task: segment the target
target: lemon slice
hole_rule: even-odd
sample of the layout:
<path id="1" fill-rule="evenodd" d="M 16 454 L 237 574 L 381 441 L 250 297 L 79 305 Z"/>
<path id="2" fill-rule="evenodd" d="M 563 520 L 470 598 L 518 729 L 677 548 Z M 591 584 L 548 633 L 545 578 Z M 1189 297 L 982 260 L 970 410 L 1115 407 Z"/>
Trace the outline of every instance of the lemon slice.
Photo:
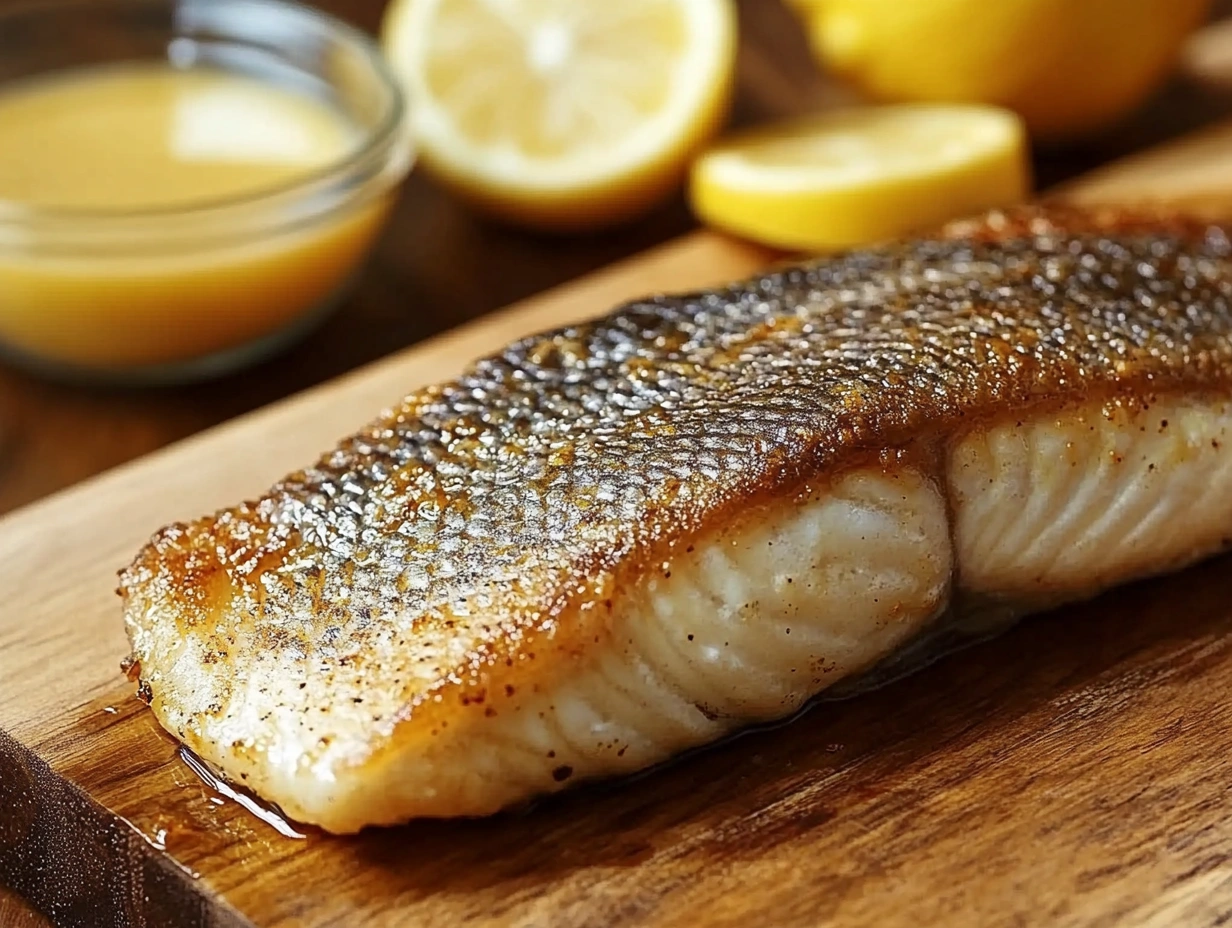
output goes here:
<path id="1" fill-rule="evenodd" d="M 735 52 L 735 14 L 732 0 L 393 0 L 381 29 L 387 59 L 407 89 L 411 123 L 424 167 L 468 199 L 520 224 L 559 229 L 595 227 L 629 218 L 671 191 L 683 179 L 688 163 L 719 126 L 730 94 Z"/>
<path id="2" fill-rule="evenodd" d="M 693 165 L 689 192 L 694 210 L 704 221 L 749 239 L 789 250 L 822 250 L 858 245 L 896 237 L 978 211 L 1019 201 L 1028 193 L 1029 179 L 1025 132 L 1019 118 L 1005 110 L 980 106 L 907 105 L 837 110 L 736 136 L 705 152 Z"/>

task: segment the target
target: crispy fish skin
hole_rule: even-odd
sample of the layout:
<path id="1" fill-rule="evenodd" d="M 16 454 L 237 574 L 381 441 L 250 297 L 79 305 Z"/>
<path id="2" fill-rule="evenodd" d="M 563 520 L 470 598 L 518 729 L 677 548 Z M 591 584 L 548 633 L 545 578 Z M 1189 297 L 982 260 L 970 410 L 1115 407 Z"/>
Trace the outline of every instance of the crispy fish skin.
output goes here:
<path id="1" fill-rule="evenodd" d="M 826 258 L 713 291 L 636 301 L 597 321 L 518 341 L 450 383 L 422 389 L 258 500 L 159 532 L 120 576 L 127 628 L 153 710 L 164 726 L 214 765 L 299 818 L 339 832 L 424 815 L 482 814 L 585 776 L 631 769 L 750 721 L 785 713 L 847 672 L 855 672 L 933 621 L 962 585 L 968 540 L 949 550 L 948 509 L 986 483 L 1006 480 L 997 431 L 1056 418 L 1077 435 L 1103 428 L 1106 440 L 1146 427 L 1153 407 L 1207 416 L 1166 454 L 1221 447 L 1232 380 L 1232 244 L 1223 228 L 1177 219 L 1028 209 L 956 225 L 934 238 Z M 745 543 L 735 527 L 811 513 L 814 540 L 832 530 L 821 507 L 828 492 L 889 527 L 883 543 L 904 545 L 892 612 L 904 625 L 876 644 L 829 676 L 821 653 L 782 700 L 714 709 L 684 692 L 678 734 L 627 752 L 637 733 L 614 732 L 599 755 L 531 733 L 502 748 L 501 728 L 530 732 L 523 715 L 549 719 L 583 668 L 634 655 L 604 672 L 624 698 L 644 683 L 638 711 L 650 711 L 652 686 L 627 615 L 659 615 L 658 631 L 694 620 L 646 599 L 696 552 Z M 1221 546 L 1205 536 L 1046 589 L 1004 591 L 1031 606 L 1092 592 L 1109 583 L 1188 562 Z M 507 754 L 534 753 L 543 776 L 507 776 Z M 450 785 L 464 763 L 483 768 L 463 791 Z M 723 583 L 724 569 L 697 563 L 688 576 Z M 945 472 L 963 468 L 980 479 L 950 487 Z M 736 631 L 759 621 L 753 608 Z"/>

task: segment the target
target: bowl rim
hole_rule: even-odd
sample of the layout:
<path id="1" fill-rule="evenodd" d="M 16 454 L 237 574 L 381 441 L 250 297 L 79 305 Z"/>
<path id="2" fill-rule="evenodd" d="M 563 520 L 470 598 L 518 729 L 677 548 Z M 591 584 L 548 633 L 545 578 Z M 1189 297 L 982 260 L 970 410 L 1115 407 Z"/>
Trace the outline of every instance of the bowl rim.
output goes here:
<path id="1" fill-rule="evenodd" d="M 293 0 L 17 0 L 0 8 L 0 27 L 22 15 L 41 14 L 62 16 L 72 9 L 87 9 L 95 13 L 112 8 L 162 7 L 174 11 L 194 7 L 217 10 L 223 3 L 273 10 L 295 22 L 316 27 L 324 35 L 339 39 L 362 53 L 362 59 L 388 94 L 389 104 L 378 124 L 361 132 L 359 141 L 341 156 L 281 182 L 234 195 L 147 207 L 100 207 L 42 206 L 0 196 L 0 247 L 5 246 L 5 229 L 41 227 L 49 232 L 93 226 L 98 233 L 110 232 L 119 224 L 130 224 L 137 233 L 140 226 L 161 225 L 168 220 L 221 218 L 222 214 L 237 212 L 257 213 L 310 195 L 327 196 L 331 189 L 342 187 L 370 163 L 393 161 L 392 169 L 379 172 L 394 175 L 384 187 L 396 184 L 409 168 L 411 158 L 406 94 L 374 39 L 365 32 L 324 11 Z M 171 58 L 135 58 L 118 61 L 117 65 L 162 62 L 174 68 L 182 67 Z M 29 77 L 37 82 L 57 75 L 69 75 L 78 70 L 72 66 Z M 27 81 L 27 77 L 12 81 L 0 81 L 0 94 L 5 86 Z M 333 206 L 353 202 L 353 197 L 343 195 Z M 292 218 L 291 225 L 299 225 L 305 217 Z M 317 215 L 333 212 L 329 207 L 313 213 Z M 189 61 L 183 70 L 202 66 Z M 241 44 L 245 38 L 239 30 L 236 35 Z"/>

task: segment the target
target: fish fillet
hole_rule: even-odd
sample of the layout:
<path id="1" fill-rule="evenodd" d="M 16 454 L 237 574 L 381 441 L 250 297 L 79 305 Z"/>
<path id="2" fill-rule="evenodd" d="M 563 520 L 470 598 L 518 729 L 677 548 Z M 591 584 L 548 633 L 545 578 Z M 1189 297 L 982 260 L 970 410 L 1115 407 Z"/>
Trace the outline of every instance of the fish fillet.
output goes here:
<path id="1" fill-rule="evenodd" d="M 120 577 L 126 622 L 143 694 L 163 726 L 220 771 L 298 819 L 338 833 L 420 817 L 482 815 L 585 779 L 637 770 L 746 725 L 790 714 L 811 697 L 964 616 L 1017 615 L 1190 563 L 1226 547 L 1232 534 L 1232 252 L 1225 230 L 1183 220 L 1030 209 L 955 225 L 934 238 L 820 259 L 719 290 L 634 302 L 597 321 L 526 339 L 476 364 L 456 381 L 420 390 L 259 499 L 158 533 Z"/>

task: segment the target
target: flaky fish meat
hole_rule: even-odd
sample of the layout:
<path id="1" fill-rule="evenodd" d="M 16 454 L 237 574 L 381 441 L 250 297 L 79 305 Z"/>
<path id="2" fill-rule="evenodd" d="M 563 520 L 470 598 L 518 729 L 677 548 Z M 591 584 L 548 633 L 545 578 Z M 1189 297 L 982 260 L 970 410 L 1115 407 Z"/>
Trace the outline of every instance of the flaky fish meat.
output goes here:
<path id="1" fill-rule="evenodd" d="M 161 725 L 219 771 L 302 821 L 339 833 L 421 817 L 480 816 L 587 779 L 639 770 L 752 723 L 784 717 L 834 683 L 865 672 L 965 614 L 1029 612 L 1190 563 L 1226 547 L 1232 531 L 1232 246 L 1224 229 L 1188 220 L 1032 209 L 957 224 L 930 238 L 814 260 L 717 290 L 634 301 L 595 321 L 528 338 L 476 363 L 455 381 L 421 389 L 257 500 L 158 532 L 120 577 L 126 622 L 142 690 Z"/>

